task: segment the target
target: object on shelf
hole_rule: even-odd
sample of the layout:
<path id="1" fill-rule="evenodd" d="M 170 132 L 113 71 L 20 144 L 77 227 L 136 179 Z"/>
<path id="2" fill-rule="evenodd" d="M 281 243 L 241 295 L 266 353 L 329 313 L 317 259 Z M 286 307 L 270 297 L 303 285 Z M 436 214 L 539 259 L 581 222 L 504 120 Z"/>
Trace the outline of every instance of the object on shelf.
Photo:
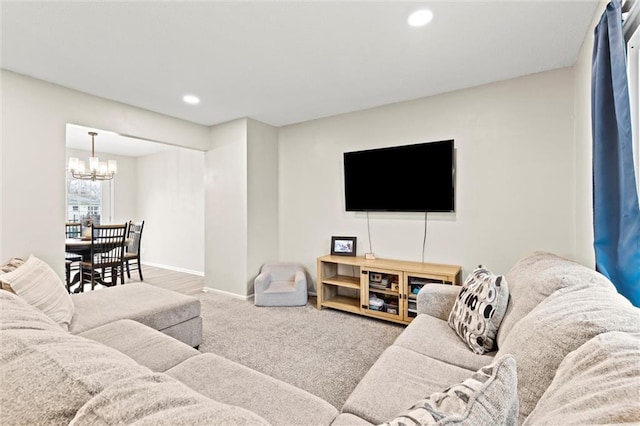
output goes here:
<path id="1" fill-rule="evenodd" d="M 369 300 L 369 309 L 381 311 L 384 305 L 384 300 L 379 298 L 374 294 L 371 294 Z"/>
<path id="2" fill-rule="evenodd" d="M 393 304 L 385 303 L 384 306 L 384 311 L 391 314 L 398 314 L 398 306 L 397 304 Z"/>
<path id="3" fill-rule="evenodd" d="M 370 282 L 369 286 L 372 288 L 380 290 L 387 290 L 388 288 L 388 287 L 379 283 L 374 282 Z"/>

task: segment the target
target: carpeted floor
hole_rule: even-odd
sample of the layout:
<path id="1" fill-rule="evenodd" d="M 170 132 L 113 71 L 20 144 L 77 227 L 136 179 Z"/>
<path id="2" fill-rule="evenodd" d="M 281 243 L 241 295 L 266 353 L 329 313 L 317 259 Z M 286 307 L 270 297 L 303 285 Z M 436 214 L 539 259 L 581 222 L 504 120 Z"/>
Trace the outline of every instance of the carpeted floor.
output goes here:
<path id="1" fill-rule="evenodd" d="M 199 348 L 201 352 L 215 353 L 296 386 L 320 397 L 340 409 L 348 396 L 381 353 L 391 344 L 405 326 L 329 309 L 318 310 L 310 304 L 302 307 L 257 307 L 250 301 L 245 301 L 213 293 L 201 293 L 196 296 L 202 301 L 203 341 Z"/>

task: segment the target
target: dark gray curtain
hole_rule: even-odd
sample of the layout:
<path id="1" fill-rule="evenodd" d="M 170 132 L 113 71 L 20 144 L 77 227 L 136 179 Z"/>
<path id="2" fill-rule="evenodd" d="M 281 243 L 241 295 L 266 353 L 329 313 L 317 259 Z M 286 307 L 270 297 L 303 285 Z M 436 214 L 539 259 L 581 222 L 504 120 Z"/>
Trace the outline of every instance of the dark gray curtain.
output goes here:
<path id="1" fill-rule="evenodd" d="M 612 281 L 620 293 L 627 297 L 636 306 L 640 306 L 640 211 L 633 160 L 632 143 L 632 129 L 626 65 L 626 47 L 622 29 L 621 0 L 611 0 L 595 30 L 592 76 L 593 183 L 594 211 L 594 243 L 596 262 L 596 269 Z"/>

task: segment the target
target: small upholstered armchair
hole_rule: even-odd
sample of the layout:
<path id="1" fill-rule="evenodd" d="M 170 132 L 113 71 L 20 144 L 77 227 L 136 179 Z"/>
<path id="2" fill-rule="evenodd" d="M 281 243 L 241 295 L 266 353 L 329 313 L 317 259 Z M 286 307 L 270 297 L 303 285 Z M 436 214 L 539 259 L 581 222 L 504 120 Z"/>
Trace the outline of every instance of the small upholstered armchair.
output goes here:
<path id="1" fill-rule="evenodd" d="M 256 306 L 301 306 L 306 305 L 308 300 L 307 289 L 307 282 L 304 268 L 301 264 L 295 263 L 275 262 L 273 263 L 267 263 L 262 266 L 260 274 L 254 279 L 254 301 Z"/>

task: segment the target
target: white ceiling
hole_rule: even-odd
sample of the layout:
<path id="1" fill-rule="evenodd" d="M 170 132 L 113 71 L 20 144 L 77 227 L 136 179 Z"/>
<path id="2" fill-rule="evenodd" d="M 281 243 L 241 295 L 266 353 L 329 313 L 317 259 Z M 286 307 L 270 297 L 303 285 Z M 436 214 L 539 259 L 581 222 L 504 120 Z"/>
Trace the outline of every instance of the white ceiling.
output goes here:
<path id="1" fill-rule="evenodd" d="M 378 106 L 557 68 L 573 65 L 596 11 L 599 0 L 541 1 L 332 1 L 227 1 L 143 1 L 139 2 L 83 1 L 22 2 L 1 0 L 2 47 L 1 64 L 2 68 L 96 95 L 209 126 L 245 116 L 277 126 Z M 434 19 L 427 27 L 413 28 L 405 23 L 410 12 L 426 7 L 434 12 Z M 185 93 L 197 94 L 202 100 L 198 106 L 188 106 L 180 100 Z"/>

